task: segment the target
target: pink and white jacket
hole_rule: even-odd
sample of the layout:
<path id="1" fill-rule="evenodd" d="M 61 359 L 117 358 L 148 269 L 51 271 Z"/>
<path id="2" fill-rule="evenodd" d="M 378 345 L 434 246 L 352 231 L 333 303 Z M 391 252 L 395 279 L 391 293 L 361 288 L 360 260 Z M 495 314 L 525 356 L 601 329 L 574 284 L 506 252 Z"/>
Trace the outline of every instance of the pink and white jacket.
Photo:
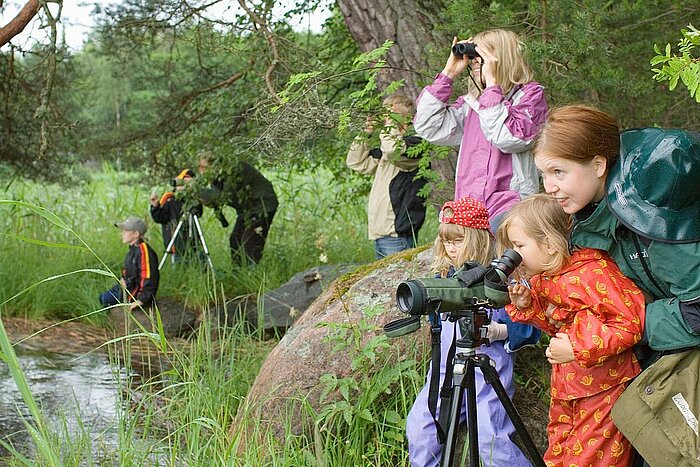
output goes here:
<path id="1" fill-rule="evenodd" d="M 491 217 L 503 212 L 523 197 L 539 192 L 538 174 L 529 150 L 531 142 L 545 120 L 547 108 L 543 87 L 534 81 L 520 86 L 508 99 L 499 86 L 492 86 L 485 89 L 478 99 L 470 95 L 460 96 L 451 106 L 447 103 L 452 93 L 452 80 L 440 72 L 432 84 L 424 88 L 417 100 L 417 111 L 414 120 L 414 126 L 418 135 L 435 144 L 449 146 L 459 146 L 459 155 L 455 177 L 456 183 L 455 200 L 468 195 L 485 203 Z"/>

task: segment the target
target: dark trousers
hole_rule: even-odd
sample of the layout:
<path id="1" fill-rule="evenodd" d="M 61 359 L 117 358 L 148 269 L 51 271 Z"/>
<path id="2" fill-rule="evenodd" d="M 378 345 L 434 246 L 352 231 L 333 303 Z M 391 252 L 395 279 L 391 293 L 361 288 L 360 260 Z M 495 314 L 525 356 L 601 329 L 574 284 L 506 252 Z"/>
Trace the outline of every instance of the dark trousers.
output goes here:
<path id="1" fill-rule="evenodd" d="M 230 236 L 230 245 L 233 263 L 236 265 L 241 265 L 248 261 L 255 263 L 259 262 L 261 258 L 268 233 L 276 210 L 261 214 L 238 215 L 236 222 Z"/>
<path id="2" fill-rule="evenodd" d="M 100 293 L 99 300 L 102 306 L 113 306 L 118 304 L 122 302 L 123 291 L 120 283 L 116 283 L 112 288 L 107 291 Z"/>

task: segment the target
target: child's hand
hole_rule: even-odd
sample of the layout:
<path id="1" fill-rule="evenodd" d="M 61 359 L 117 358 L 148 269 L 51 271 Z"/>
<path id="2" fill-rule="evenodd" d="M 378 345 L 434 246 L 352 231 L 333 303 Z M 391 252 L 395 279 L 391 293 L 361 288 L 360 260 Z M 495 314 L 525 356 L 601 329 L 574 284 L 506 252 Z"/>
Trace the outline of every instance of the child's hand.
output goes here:
<path id="1" fill-rule="evenodd" d="M 549 303 L 547 310 L 545 310 L 545 315 L 551 325 L 558 329 L 564 324 L 564 322 L 554 319 L 553 316 L 555 309 L 557 308 L 555 304 Z"/>
<path id="2" fill-rule="evenodd" d="M 505 340 L 508 336 L 507 325 L 504 323 L 499 323 L 492 320 L 487 327 L 487 331 L 486 338 L 490 341 L 488 342 L 493 342 Z"/>
<path id="3" fill-rule="evenodd" d="M 481 76 L 487 88 L 488 87 L 496 85 L 496 81 L 494 73 L 494 70 L 498 61 L 498 59 L 489 49 L 482 46 L 476 46 L 476 51 L 482 56 L 481 63 Z"/>
<path id="4" fill-rule="evenodd" d="M 458 56 L 453 54 L 450 49 L 450 54 L 442 73 L 452 79 L 453 79 L 463 72 L 465 68 L 469 65 L 470 61 L 466 55 L 462 56 Z M 452 43 L 452 47 L 459 42 L 472 42 L 471 38 L 466 41 L 458 41 L 457 37 L 454 37 Z"/>
<path id="5" fill-rule="evenodd" d="M 574 351 L 569 336 L 565 333 L 557 333 L 556 336 L 551 338 L 549 345 L 546 350 L 545 354 L 551 364 L 560 364 L 570 362 L 575 360 Z"/>
<path id="6" fill-rule="evenodd" d="M 522 309 L 530 307 L 532 302 L 531 292 L 529 288 L 524 285 L 520 283 L 508 286 L 509 296 L 512 304 L 518 309 Z"/>

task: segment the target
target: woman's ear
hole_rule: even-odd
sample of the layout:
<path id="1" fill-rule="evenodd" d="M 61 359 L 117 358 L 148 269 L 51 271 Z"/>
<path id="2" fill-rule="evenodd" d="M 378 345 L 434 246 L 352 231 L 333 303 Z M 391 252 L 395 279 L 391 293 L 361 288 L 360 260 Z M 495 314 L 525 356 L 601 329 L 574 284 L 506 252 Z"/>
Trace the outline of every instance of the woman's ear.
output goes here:
<path id="1" fill-rule="evenodd" d="M 603 177 L 607 172 L 607 159 L 601 156 L 594 156 L 592 161 L 596 174 L 599 178 Z"/>

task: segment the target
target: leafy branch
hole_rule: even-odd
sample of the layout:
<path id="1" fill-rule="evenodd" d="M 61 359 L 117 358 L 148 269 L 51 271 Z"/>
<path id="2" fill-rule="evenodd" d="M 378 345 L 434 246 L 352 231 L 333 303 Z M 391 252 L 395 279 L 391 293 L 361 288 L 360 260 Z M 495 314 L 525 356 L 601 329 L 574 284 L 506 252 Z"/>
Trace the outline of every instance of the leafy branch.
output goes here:
<path id="1" fill-rule="evenodd" d="M 662 64 L 661 68 L 651 68 L 655 72 L 654 79 L 660 82 L 665 81 L 669 81 L 669 90 L 673 91 L 680 80 L 688 89 L 690 96 L 695 98 L 696 102 L 700 103 L 700 57 L 695 56 L 696 48 L 700 49 L 700 31 L 690 24 L 687 29 L 681 30 L 682 37 L 678 44 L 678 54 L 672 53 L 671 45 L 667 44 L 663 53 L 657 45 L 653 47 L 657 55 L 652 58 L 650 62 L 652 66 Z"/>

